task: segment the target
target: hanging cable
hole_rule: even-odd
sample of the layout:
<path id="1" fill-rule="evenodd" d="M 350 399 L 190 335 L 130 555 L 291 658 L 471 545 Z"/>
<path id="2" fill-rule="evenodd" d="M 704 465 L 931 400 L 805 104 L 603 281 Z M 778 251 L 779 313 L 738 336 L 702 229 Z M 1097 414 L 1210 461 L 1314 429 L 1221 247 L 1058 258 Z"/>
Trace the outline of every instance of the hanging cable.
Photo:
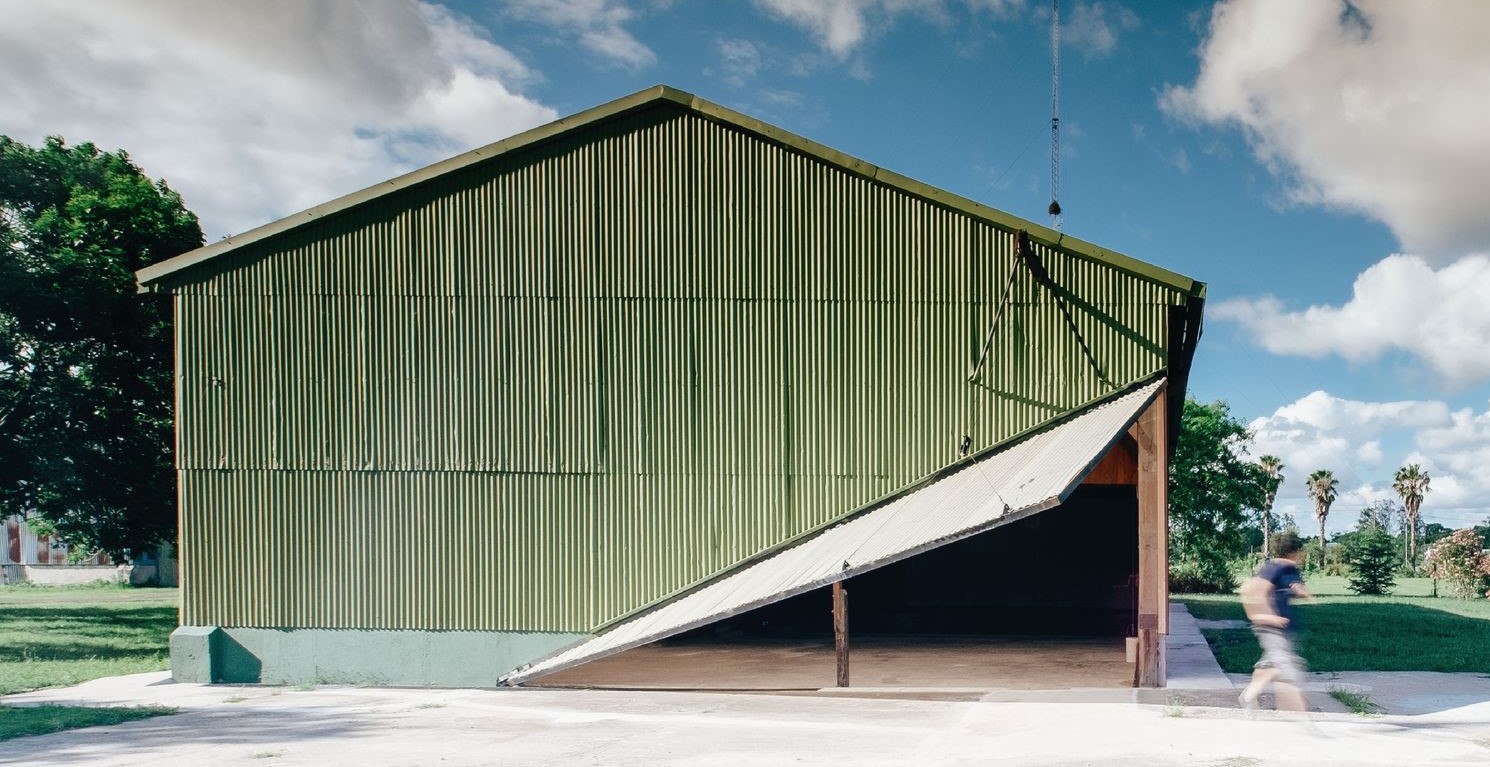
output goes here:
<path id="1" fill-rule="evenodd" d="M 1054 228 L 1059 229 L 1063 222 L 1062 209 L 1059 203 L 1060 183 L 1059 105 L 1060 85 L 1060 21 L 1059 0 L 1053 0 L 1051 35 L 1051 58 L 1052 62 L 1051 85 L 1051 123 L 1050 186 L 1051 200 L 1048 209 Z"/>
<path id="2" fill-rule="evenodd" d="M 1115 390 L 1119 387 L 1108 378 L 1080 330 L 1058 288 L 1045 269 L 1038 256 L 1030 245 L 1027 234 L 1021 230 L 1018 235 L 1019 248 L 1027 267 L 1038 284 L 1046 288 L 1060 311 L 1085 358 L 1101 382 L 1107 385 L 1109 389 Z"/>

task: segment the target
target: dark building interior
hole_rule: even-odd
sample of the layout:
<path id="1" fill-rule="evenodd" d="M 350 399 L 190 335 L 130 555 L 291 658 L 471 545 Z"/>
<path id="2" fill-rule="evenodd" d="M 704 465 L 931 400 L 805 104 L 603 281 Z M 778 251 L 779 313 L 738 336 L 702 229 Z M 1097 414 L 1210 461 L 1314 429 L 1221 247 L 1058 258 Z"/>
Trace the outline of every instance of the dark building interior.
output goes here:
<path id="1" fill-rule="evenodd" d="M 847 580 L 852 634 L 1024 635 L 1124 637 L 1133 635 L 1136 608 L 1134 586 L 1137 569 L 1137 502 L 1133 486 L 1089 485 L 1079 488 L 1063 505 Z M 670 642 L 696 643 L 714 637 L 734 641 L 746 639 L 813 639 L 833 637 L 830 588 L 824 587 L 685 633 Z"/>

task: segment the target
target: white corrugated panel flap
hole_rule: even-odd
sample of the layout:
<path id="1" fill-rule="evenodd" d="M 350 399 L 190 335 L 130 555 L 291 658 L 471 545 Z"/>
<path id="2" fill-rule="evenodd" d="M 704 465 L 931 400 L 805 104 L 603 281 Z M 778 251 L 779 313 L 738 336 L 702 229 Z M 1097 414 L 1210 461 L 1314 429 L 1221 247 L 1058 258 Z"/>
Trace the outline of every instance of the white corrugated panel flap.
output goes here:
<path id="1" fill-rule="evenodd" d="M 957 541 L 1025 515 L 1058 505 L 1151 401 L 1164 382 L 1156 381 L 1091 409 L 1059 425 L 976 460 L 943 477 L 700 586 L 673 599 L 616 624 L 596 636 L 541 661 L 508 674 L 500 683 L 515 684 L 651 642 Z"/>

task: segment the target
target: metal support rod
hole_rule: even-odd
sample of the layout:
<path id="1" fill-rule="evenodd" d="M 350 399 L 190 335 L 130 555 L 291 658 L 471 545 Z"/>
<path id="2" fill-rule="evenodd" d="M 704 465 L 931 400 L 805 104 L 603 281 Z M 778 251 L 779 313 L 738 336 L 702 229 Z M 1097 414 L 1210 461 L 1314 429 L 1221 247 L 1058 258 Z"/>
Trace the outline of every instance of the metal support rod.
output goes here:
<path id="1" fill-rule="evenodd" d="M 843 586 L 843 580 L 832 583 L 833 618 L 836 664 L 836 686 L 841 687 L 849 687 L 849 646 L 847 593 Z"/>

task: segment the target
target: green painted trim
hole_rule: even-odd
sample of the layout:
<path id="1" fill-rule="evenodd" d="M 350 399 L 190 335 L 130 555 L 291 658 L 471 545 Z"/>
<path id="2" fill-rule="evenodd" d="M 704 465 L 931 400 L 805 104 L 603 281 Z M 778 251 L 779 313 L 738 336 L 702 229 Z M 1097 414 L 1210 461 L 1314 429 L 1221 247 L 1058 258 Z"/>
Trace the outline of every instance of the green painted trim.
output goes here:
<path id="1" fill-rule="evenodd" d="M 959 470 L 970 462 L 977 461 L 1035 435 L 1053 428 L 1083 414 L 1087 411 L 1166 377 L 1166 371 L 1161 370 L 1123 388 L 1100 397 L 1002 441 L 964 457 L 841 516 L 786 539 L 704 579 L 688 585 L 594 627 L 592 633 L 599 634 L 611 627 L 733 574 L 827 529 L 844 523 L 896 500 Z M 1153 397 L 1166 388 L 1161 386 Z"/>
<path id="2" fill-rule="evenodd" d="M 1033 241 L 1071 255 L 1102 263 L 1134 276 L 1174 288 L 1193 297 L 1204 297 L 1204 284 L 1174 272 L 1098 246 L 885 169 L 790 132 L 667 85 L 658 85 L 403 175 L 140 270 L 135 274 L 142 292 L 157 288 L 163 278 L 243 247 L 436 178 L 545 141 L 580 128 L 607 121 L 653 104 L 666 102 L 788 148 L 850 172 L 1008 230 L 1025 230 Z"/>
<path id="3" fill-rule="evenodd" d="M 189 627 L 180 627 L 172 635 L 172 674 L 177 681 L 228 683 L 302 684 L 344 684 L 388 686 L 493 687 L 501 676 L 524 664 L 546 656 L 587 638 L 588 634 L 482 631 L 358 630 Z M 200 657 L 177 654 L 178 635 L 184 648 L 211 652 L 205 665 Z M 210 677 L 202 678 L 198 672 L 210 667 Z"/>

